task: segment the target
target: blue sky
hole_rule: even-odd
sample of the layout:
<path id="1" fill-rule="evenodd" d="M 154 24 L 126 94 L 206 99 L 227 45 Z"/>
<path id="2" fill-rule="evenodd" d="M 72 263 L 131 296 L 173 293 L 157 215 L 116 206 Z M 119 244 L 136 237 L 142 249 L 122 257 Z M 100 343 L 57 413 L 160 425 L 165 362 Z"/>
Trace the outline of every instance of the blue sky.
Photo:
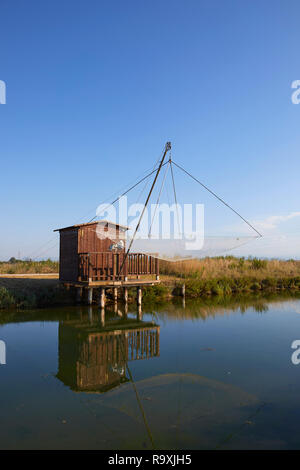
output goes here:
<path id="1" fill-rule="evenodd" d="M 0 5 L 1 17 L 1 55 L 0 80 L 6 81 L 7 103 L 0 106 L 1 208 L 0 260 L 15 256 L 57 256 L 57 247 L 45 246 L 50 250 L 44 253 L 41 246 L 53 238 L 53 229 L 93 217 L 98 204 L 153 165 L 167 140 L 172 141 L 172 157 L 208 185 L 252 222 L 257 223 L 267 237 L 243 249 L 245 255 L 300 257 L 299 194 L 300 105 L 291 104 L 292 82 L 300 78 L 299 53 L 300 34 L 299 21 L 300 5 L 298 1 L 234 1 L 166 0 L 80 1 L 54 0 L 50 2 L 2 0 Z M 192 190 L 189 183 L 183 189 L 187 198 Z"/>

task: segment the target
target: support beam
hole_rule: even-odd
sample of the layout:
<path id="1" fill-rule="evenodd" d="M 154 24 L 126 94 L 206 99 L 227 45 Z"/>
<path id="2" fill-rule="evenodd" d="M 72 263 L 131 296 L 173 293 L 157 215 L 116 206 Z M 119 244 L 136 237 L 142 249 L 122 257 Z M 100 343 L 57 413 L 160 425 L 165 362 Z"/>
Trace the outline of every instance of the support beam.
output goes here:
<path id="1" fill-rule="evenodd" d="M 142 288 L 143 287 L 139 286 L 137 288 L 137 305 L 140 306 L 142 305 Z"/>
<path id="2" fill-rule="evenodd" d="M 82 299 L 83 289 L 82 287 L 77 287 L 76 294 L 76 301 L 77 303 L 81 303 Z"/>
<path id="3" fill-rule="evenodd" d="M 101 286 L 100 291 L 99 301 L 101 309 L 104 309 L 105 305 L 105 289 L 106 288 L 102 287 Z"/>
<path id="4" fill-rule="evenodd" d="M 128 302 L 128 288 L 126 287 L 124 287 L 124 301 L 126 305 Z"/>
<path id="5" fill-rule="evenodd" d="M 113 289 L 113 297 L 115 302 L 117 302 L 118 298 L 118 289 L 119 288 L 115 287 Z"/>
<path id="6" fill-rule="evenodd" d="M 138 305 L 137 316 L 137 321 L 142 321 L 142 309 L 141 305 Z"/>
<path id="7" fill-rule="evenodd" d="M 106 326 L 105 325 L 105 309 L 103 308 L 101 308 L 100 317 L 100 322 L 102 327 Z"/>
<path id="8" fill-rule="evenodd" d="M 93 288 L 89 287 L 91 288 L 88 288 L 88 305 L 92 305 L 93 295 Z"/>
<path id="9" fill-rule="evenodd" d="M 88 315 L 89 321 L 92 325 L 93 321 L 93 311 L 92 307 L 89 307 L 88 310 Z"/>
<path id="10" fill-rule="evenodd" d="M 182 284 L 181 289 L 181 293 L 182 297 L 185 297 L 185 284 Z"/>

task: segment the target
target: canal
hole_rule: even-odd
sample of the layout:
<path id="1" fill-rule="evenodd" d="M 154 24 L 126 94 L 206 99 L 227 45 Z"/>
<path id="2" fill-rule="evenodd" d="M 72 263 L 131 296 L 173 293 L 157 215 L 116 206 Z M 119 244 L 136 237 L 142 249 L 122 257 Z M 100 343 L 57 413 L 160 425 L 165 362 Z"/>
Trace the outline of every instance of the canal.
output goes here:
<path id="1" fill-rule="evenodd" d="M 297 355 L 291 345 L 296 340 L 300 340 L 300 297 L 275 295 L 270 297 L 243 296 L 234 298 L 180 302 L 143 306 L 143 312 L 138 312 L 134 305 L 126 313 L 122 304 L 102 312 L 96 307 L 73 307 L 17 312 L 0 312 L 0 340 L 5 349 L 0 371 L 0 449 L 286 449 L 300 449 L 299 421 L 300 417 L 300 365 L 295 364 Z"/>

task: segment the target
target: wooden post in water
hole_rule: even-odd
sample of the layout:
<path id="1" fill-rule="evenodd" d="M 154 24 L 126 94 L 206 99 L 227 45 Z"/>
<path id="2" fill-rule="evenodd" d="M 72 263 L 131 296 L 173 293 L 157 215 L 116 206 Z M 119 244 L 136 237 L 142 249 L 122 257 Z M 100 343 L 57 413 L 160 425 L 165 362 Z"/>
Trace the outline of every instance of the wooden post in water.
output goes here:
<path id="1" fill-rule="evenodd" d="M 100 294 L 99 301 L 101 309 L 104 309 L 105 305 L 105 289 L 106 288 L 102 287 L 100 289 Z"/>
<path id="2" fill-rule="evenodd" d="M 137 317 L 137 321 L 141 321 L 142 319 L 142 309 L 141 305 L 138 305 Z"/>
<path id="3" fill-rule="evenodd" d="M 76 296 L 76 301 L 77 303 L 81 303 L 82 299 L 83 289 L 82 287 L 78 287 L 77 289 Z"/>
<path id="4" fill-rule="evenodd" d="M 93 321 L 93 311 L 92 307 L 89 307 L 88 310 L 88 315 L 89 321 L 92 325 Z"/>
<path id="5" fill-rule="evenodd" d="M 91 288 L 88 288 L 88 305 L 92 305 L 93 295 L 93 288 L 89 287 Z"/>
<path id="6" fill-rule="evenodd" d="M 101 308 L 100 317 L 101 326 L 104 327 L 105 325 L 105 309 L 103 308 Z"/>
<path id="7" fill-rule="evenodd" d="M 185 284 L 182 284 L 181 289 L 181 293 L 182 297 L 185 297 Z"/>
<path id="8" fill-rule="evenodd" d="M 126 287 L 124 287 L 124 301 L 126 305 L 128 302 L 128 288 Z"/>
<path id="9" fill-rule="evenodd" d="M 137 305 L 140 306 L 142 305 L 142 288 L 143 287 L 139 286 L 137 288 Z"/>
<path id="10" fill-rule="evenodd" d="M 119 288 L 115 287 L 113 289 L 113 297 L 115 302 L 117 302 L 118 298 L 118 289 Z"/>

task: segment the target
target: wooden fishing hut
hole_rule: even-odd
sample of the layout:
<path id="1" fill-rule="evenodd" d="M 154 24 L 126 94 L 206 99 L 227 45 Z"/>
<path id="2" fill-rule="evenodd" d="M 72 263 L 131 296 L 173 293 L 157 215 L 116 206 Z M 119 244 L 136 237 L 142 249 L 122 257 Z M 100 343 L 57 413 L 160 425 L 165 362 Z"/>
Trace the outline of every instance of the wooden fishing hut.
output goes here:
<path id="1" fill-rule="evenodd" d="M 126 233 L 128 227 L 105 220 L 101 220 L 67 227 L 54 230 L 60 233 L 59 279 L 66 287 L 78 287 L 78 300 L 80 300 L 84 288 L 88 289 L 88 303 L 92 304 L 93 294 L 93 289 L 101 289 L 99 298 L 101 307 L 105 305 L 105 288 L 113 288 L 114 299 L 117 300 L 119 287 L 124 288 L 124 300 L 128 300 L 128 287 L 137 287 L 137 302 L 141 306 L 142 292 L 142 286 L 159 283 L 159 259 L 143 253 L 126 253 Z"/>

